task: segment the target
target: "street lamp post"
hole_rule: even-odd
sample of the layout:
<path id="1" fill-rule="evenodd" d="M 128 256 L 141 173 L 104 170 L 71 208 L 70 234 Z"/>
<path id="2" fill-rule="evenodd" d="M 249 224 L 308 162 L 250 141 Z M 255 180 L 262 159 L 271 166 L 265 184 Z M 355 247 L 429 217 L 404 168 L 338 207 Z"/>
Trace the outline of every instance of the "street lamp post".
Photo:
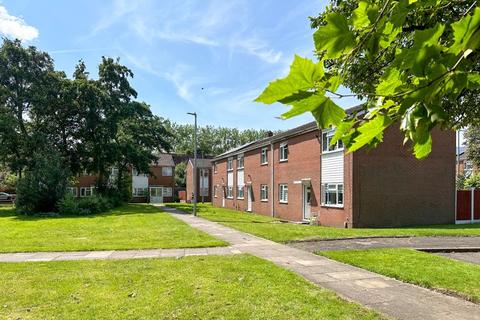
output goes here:
<path id="1" fill-rule="evenodd" d="M 197 174 L 198 176 L 197 167 L 197 116 L 196 112 L 190 113 L 190 112 L 187 114 L 194 116 L 195 121 L 194 124 L 194 150 L 193 177 L 194 190 L 193 209 L 193 215 L 197 217 Z"/>

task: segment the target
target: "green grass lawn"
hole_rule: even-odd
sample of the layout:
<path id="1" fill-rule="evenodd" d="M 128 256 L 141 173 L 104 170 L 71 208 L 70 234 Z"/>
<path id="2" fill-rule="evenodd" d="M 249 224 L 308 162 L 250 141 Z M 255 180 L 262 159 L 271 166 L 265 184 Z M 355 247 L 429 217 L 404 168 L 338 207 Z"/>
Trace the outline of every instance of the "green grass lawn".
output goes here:
<path id="1" fill-rule="evenodd" d="M 404 228 L 346 229 L 329 227 L 304 225 L 288 223 L 282 223 L 278 220 L 270 217 L 227 209 L 214 207 L 209 204 L 198 204 L 199 216 L 209 220 L 219 222 L 227 226 L 268 239 L 279 242 L 285 242 L 299 240 L 327 239 L 338 238 L 368 237 L 375 236 L 480 236 L 480 224 L 474 225 L 448 225 L 428 226 Z M 191 211 L 192 205 L 183 203 L 168 204 L 168 205 L 186 211 Z"/>
<path id="2" fill-rule="evenodd" d="M 318 254 L 346 263 L 407 282 L 428 288 L 456 294 L 474 302 L 480 302 L 480 266 L 410 249 L 372 249 L 365 250 L 323 251 Z"/>
<path id="3" fill-rule="evenodd" d="M 28 217 L 16 214 L 11 206 L 0 206 L 0 252 L 56 251 L 100 250 L 123 249 L 172 248 L 223 246 L 227 244 L 195 229 L 163 212 L 157 207 L 147 205 L 131 204 L 110 211 L 103 214 L 83 217 L 60 217 L 54 218 Z"/>
<path id="4" fill-rule="evenodd" d="M 381 319 L 377 314 L 357 305 L 340 299 L 332 292 L 319 288 L 296 275 L 273 264 L 249 255 L 229 256 L 189 257 L 181 259 L 159 259 L 108 261 L 82 261 L 0 264 L 0 319 L 276 319 Z"/>

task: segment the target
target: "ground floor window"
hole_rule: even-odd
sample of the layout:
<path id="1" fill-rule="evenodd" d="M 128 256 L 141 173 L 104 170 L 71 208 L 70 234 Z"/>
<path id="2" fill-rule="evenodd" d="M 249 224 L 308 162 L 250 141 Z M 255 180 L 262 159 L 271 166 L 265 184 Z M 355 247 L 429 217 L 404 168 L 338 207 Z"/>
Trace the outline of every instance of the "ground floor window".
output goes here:
<path id="1" fill-rule="evenodd" d="M 268 201 L 268 186 L 266 185 L 261 185 L 260 190 L 261 197 L 261 201 Z"/>
<path id="2" fill-rule="evenodd" d="M 240 199 L 244 199 L 244 186 L 237 186 L 237 198 Z"/>
<path id="3" fill-rule="evenodd" d="M 280 184 L 279 187 L 279 202 L 282 203 L 288 203 L 288 185 L 286 184 Z"/>
<path id="4" fill-rule="evenodd" d="M 233 186 L 228 186 L 227 189 L 227 198 L 233 198 Z"/>
<path id="5" fill-rule="evenodd" d="M 77 187 L 67 187 L 66 192 L 67 190 L 67 194 L 72 195 L 75 197 L 77 197 L 78 193 L 77 195 L 78 190 Z"/>
<path id="6" fill-rule="evenodd" d="M 148 188 L 133 188 L 133 196 L 136 197 L 143 197 L 148 196 Z"/>
<path id="7" fill-rule="evenodd" d="M 164 187 L 163 190 L 163 196 L 166 197 L 172 197 L 173 195 L 173 191 L 172 187 Z"/>
<path id="8" fill-rule="evenodd" d="M 322 205 L 331 206 L 343 206 L 344 202 L 344 188 L 343 184 L 327 183 L 322 185 Z"/>
<path id="9" fill-rule="evenodd" d="M 89 197 L 93 195 L 93 191 L 94 187 L 81 187 L 80 190 L 80 197 Z"/>

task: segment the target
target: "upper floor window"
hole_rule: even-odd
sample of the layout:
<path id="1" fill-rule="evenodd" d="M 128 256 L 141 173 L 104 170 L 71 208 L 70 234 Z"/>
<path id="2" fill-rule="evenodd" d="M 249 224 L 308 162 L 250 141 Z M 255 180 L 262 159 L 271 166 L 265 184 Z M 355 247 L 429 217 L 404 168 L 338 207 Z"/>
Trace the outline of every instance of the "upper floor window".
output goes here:
<path id="1" fill-rule="evenodd" d="M 268 148 L 266 147 L 264 148 L 262 148 L 261 153 L 261 164 L 267 164 L 268 162 Z"/>
<path id="2" fill-rule="evenodd" d="M 228 158 L 227 163 L 227 171 L 229 171 L 233 170 L 233 158 Z"/>
<path id="3" fill-rule="evenodd" d="M 162 176 L 167 176 L 169 177 L 173 175 L 173 172 L 172 167 L 162 167 Z"/>
<path id="4" fill-rule="evenodd" d="M 244 155 L 238 155 L 237 160 L 237 169 L 243 169 L 244 167 Z"/>
<path id="5" fill-rule="evenodd" d="M 331 145 L 331 142 L 335 134 L 335 130 L 330 129 L 332 130 L 327 130 L 322 133 L 322 148 L 323 152 L 327 152 L 339 150 L 343 150 L 344 146 L 342 141 L 338 140 L 334 145 Z"/>
<path id="6" fill-rule="evenodd" d="M 288 144 L 286 143 L 284 143 L 280 145 L 280 161 L 287 161 L 288 159 Z"/>

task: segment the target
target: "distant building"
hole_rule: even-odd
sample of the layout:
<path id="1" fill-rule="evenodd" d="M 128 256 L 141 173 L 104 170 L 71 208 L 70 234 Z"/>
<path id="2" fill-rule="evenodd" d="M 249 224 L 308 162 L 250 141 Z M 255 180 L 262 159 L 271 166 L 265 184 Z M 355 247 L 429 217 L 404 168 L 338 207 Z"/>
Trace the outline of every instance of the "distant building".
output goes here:
<path id="1" fill-rule="evenodd" d="M 212 164 L 211 159 L 197 159 L 197 189 L 198 191 L 197 202 L 212 202 Z M 194 190 L 194 160 L 190 158 L 187 164 L 186 181 L 186 190 L 187 202 L 192 202 L 193 198 Z"/>

